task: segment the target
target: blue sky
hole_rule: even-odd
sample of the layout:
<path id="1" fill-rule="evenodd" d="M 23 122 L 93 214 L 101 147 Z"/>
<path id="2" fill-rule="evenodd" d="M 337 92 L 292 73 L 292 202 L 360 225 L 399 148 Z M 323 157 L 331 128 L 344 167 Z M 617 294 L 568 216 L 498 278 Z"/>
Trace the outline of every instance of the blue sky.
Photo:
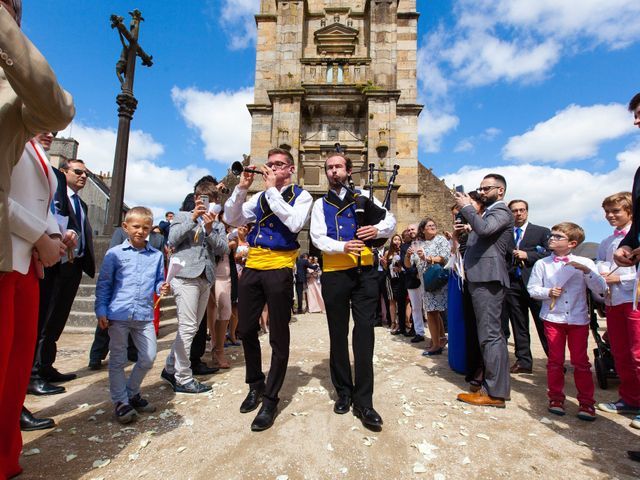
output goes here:
<path id="1" fill-rule="evenodd" d="M 570 219 L 584 226 L 589 240 L 598 241 L 610 232 L 599 207 L 603 196 L 631 187 L 632 174 L 640 163 L 640 131 L 634 129 L 625 104 L 640 88 L 640 3 L 636 0 L 419 0 L 419 54 L 418 71 L 420 100 L 425 106 L 420 122 L 419 160 L 448 182 L 474 188 L 487 171 L 503 172 L 509 181 L 508 198 L 525 198 L 531 202 L 531 220 L 542 225 Z M 141 44 L 154 58 L 153 68 L 137 66 L 135 92 L 140 104 L 133 121 L 126 194 L 127 203 L 151 205 L 159 216 L 165 209 L 175 209 L 198 177 L 207 172 L 222 178 L 231 162 L 249 152 L 250 117 L 244 105 L 252 102 L 255 54 L 255 26 L 253 18 L 259 7 L 259 0 L 153 1 L 24 0 L 23 29 L 49 60 L 63 85 L 74 95 L 78 112 L 73 125 L 64 132 L 80 141 L 79 154 L 93 171 L 111 171 L 117 123 L 115 96 L 120 88 L 113 69 L 120 52 L 117 35 L 110 27 L 109 14 L 124 15 L 134 7 L 142 10 Z"/>

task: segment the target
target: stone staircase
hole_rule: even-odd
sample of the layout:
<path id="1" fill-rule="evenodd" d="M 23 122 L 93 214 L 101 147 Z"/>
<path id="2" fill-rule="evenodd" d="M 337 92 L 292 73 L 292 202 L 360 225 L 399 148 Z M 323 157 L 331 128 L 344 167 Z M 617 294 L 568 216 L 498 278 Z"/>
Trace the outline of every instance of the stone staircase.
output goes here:
<path id="1" fill-rule="evenodd" d="M 83 274 L 83 277 L 74 301 L 67 323 L 67 327 L 74 329 L 94 329 L 97 323 L 94 311 L 95 293 L 95 280 Z M 176 307 L 174 299 L 171 295 L 162 299 L 160 305 L 160 320 L 161 324 L 176 318 Z"/>

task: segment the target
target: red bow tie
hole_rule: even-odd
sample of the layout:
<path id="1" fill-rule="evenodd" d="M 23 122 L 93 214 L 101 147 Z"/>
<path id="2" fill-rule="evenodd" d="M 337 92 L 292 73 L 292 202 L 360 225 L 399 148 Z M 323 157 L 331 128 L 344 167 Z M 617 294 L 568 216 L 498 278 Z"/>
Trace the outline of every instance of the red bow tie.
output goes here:
<path id="1" fill-rule="evenodd" d="M 557 263 L 560 262 L 566 263 L 569 262 L 569 258 L 565 256 L 566 257 L 561 257 L 555 256 L 553 259 L 553 261 Z"/>
<path id="2" fill-rule="evenodd" d="M 613 236 L 614 234 L 614 237 L 622 236 L 622 237 L 626 236 L 627 232 L 624 230 L 614 229 Z"/>

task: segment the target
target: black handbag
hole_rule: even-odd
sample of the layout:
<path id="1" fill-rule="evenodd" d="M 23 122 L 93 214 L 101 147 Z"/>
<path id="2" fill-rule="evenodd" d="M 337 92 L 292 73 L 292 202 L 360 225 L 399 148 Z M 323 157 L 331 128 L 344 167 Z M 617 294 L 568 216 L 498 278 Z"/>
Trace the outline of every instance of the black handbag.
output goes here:
<path id="1" fill-rule="evenodd" d="M 448 269 L 443 268 L 442 265 L 436 263 L 431 265 L 423 274 L 423 284 L 425 292 L 432 292 L 438 290 L 448 283 L 449 273 Z"/>

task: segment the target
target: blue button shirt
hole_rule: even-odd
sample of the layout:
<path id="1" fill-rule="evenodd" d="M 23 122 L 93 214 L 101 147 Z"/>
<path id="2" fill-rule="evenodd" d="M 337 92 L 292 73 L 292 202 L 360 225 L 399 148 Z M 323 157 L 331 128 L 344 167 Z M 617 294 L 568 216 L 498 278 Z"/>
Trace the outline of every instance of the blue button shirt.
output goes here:
<path id="1" fill-rule="evenodd" d="M 129 320 L 152 321 L 154 317 L 153 306 L 153 292 L 158 293 L 161 285 L 164 281 L 164 263 L 162 253 L 152 247 L 147 243 L 144 248 L 138 250 L 127 241 L 108 250 L 103 261 L 96 287 L 95 313 L 97 317 L 105 316 L 109 320 Z"/>

